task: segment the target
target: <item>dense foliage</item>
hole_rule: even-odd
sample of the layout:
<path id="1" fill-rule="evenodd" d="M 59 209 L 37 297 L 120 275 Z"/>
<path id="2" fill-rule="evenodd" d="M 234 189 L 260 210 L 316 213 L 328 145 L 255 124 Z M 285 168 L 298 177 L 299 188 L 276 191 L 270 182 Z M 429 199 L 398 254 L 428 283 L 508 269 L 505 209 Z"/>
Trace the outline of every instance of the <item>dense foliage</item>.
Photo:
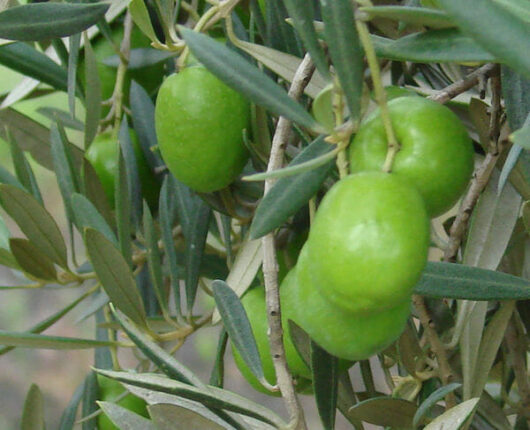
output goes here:
<path id="1" fill-rule="evenodd" d="M 30 329 L 0 330 L 0 354 L 8 354 L 13 348 L 94 349 L 94 364 L 61 416 L 60 430 L 81 428 L 174 429 L 307 429 L 299 394 L 314 396 L 323 429 L 334 429 L 337 409 L 355 430 L 370 424 L 393 429 L 530 429 L 529 337 L 530 323 L 530 157 L 530 4 L 525 0 L 259 0 L 116 0 L 112 1 L 0 2 L 0 64 L 27 77 L 0 98 L 0 136 L 8 142 L 13 166 L 0 168 L 0 214 L 24 236 L 10 232 L 0 217 L 0 263 L 28 280 L 0 290 L 64 288 L 80 292 L 78 298 Z M 222 325 L 209 381 L 202 381 L 179 359 L 178 350 L 196 331 Z M 224 355 L 228 343 L 245 378 L 259 391 L 281 397 L 287 412 L 286 417 L 224 388 Z M 33 169 L 35 163 L 55 173 L 68 225 L 62 230 L 45 206 Z M 18 111 L 16 103 L 56 92 L 67 93 L 67 106 L 39 109 L 52 121 L 49 127 Z M 95 321 L 93 338 L 48 335 L 44 332 L 67 314 Z M 44 429 L 43 393 L 34 383 L 20 412 L 23 429 Z M 120 351 L 132 349 L 139 362 L 133 370 L 121 368 Z M 382 373 L 386 388 L 379 392 L 374 386 L 374 371 Z M 359 367 L 362 381 L 350 380 L 352 366 Z M 197 302 L 202 296 L 214 297 L 210 309 Z"/>

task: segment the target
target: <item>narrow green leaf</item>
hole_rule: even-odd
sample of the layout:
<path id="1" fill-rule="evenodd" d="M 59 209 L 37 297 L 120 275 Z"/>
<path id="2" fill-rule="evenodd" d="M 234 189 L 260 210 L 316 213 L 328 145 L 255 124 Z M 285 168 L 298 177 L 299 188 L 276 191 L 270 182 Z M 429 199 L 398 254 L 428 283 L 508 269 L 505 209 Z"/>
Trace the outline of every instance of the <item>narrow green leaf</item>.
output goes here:
<path id="1" fill-rule="evenodd" d="M 170 212 L 171 197 L 172 195 L 170 188 L 170 176 L 167 174 L 162 185 L 159 198 L 159 208 L 158 215 L 166 259 L 169 267 L 169 271 L 177 315 L 181 315 L 181 300 L 179 280 L 180 276 L 177 261 L 177 257 L 174 240 L 173 241 L 172 222 Z"/>
<path id="2" fill-rule="evenodd" d="M 441 30 L 431 30 L 424 32 L 411 34 L 396 40 L 387 39 L 383 37 L 376 36 L 372 36 L 376 53 L 380 57 L 398 61 L 408 61 L 428 63 L 443 62 L 482 62 L 495 61 L 495 57 L 483 49 L 471 38 L 463 34 L 458 29 L 445 29 Z"/>
<path id="3" fill-rule="evenodd" d="M 267 42 L 266 44 L 280 51 L 298 56 L 302 56 L 302 47 L 293 28 L 285 21 L 288 17 L 286 8 L 283 2 L 268 1 L 266 9 L 266 26 Z"/>
<path id="4" fill-rule="evenodd" d="M 451 383 L 447 385 L 439 388 L 429 395 L 420 405 L 415 413 L 412 425 L 414 429 L 415 428 L 422 423 L 423 418 L 427 415 L 431 408 L 450 393 L 462 386 L 462 384 L 458 383 Z"/>
<path id="5" fill-rule="evenodd" d="M 465 428 L 469 420 L 473 415 L 478 404 L 479 398 L 473 398 L 462 403 L 450 409 L 438 417 L 424 428 L 424 430 L 446 430 L 444 429 L 459 430 Z"/>
<path id="6" fill-rule="evenodd" d="M 91 293 L 89 292 L 83 294 L 71 303 L 55 313 L 41 322 L 37 324 L 30 328 L 27 332 L 36 334 L 40 333 L 50 327 L 58 321 L 64 316 L 71 310 L 84 300 Z M 0 356 L 12 350 L 15 347 L 4 347 L 0 349 Z"/>
<path id="7" fill-rule="evenodd" d="M 471 388 L 471 396 L 480 396 L 488 379 L 490 371 L 493 366 L 499 348 L 504 336 L 505 330 L 515 308 L 515 301 L 501 302 L 500 307 L 488 324 L 485 330 L 480 346 L 477 362 L 475 366 L 474 382 Z"/>
<path id="8" fill-rule="evenodd" d="M 360 116 L 364 66 L 363 59 L 363 51 L 358 36 L 355 24 L 354 10 L 351 0 L 321 0 L 322 17 L 325 25 L 324 32 L 330 55 L 342 88 L 346 97 L 348 107 L 353 120 L 357 120 Z"/>
<path id="9" fill-rule="evenodd" d="M 240 49 L 247 53 L 282 78 L 288 82 L 292 82 L 296 72 L 302 61 L 299 57 L 264 46 L 239 40 L 236 45 Z M 304 92 L 314 99 L 328 84 L 327 82 L 318 71 L 315 71 L 307 86 L 305 87 Z"/>
<path id="10" fill-rule="evenodd" d="M 335 158 L 338 152 L 337 147 L 315 158 L 279 169 L 268 172 L 259 173 L 244 177 L 241 179 L 248 181 L 263 181 L 269 179 L 279 179 L 288 177 L 310 171 L 326 164 Z"/>
<path id="11" fill-rule="evenodd" d="M 274 412 L 262 406 L 234 393 L 214 387 L 210 386 L 203 388 L 196 387 L 157 375 L 149 374 L 144 375 L 124 372 L 107 371 L 97 369 L 99 373 L 124 383 L 171 394 L 181 396 L 190 400 L 198 401 L 204 405 L 242 414 L 259 420 L 281 428 L 286 425 Z"/>
<path id="12" fill-rule="evenodd" d="M 182 227 L 184 236 L 188 241 L 191 233 L 191 227 L 195 214 L 196 208 L 200 203 L 200 198 L 187 187 L 171 175 L 167 175 L 168 187 L 168 191 L 170 190 L 174 192 L 176 210 L 179 222 Z"/>
<path id="13" fill-rule="evenodd" d="M 149 165 L 153 169 L 162 166 L 163 162 L 160 156 L 154 150 L 157 145 L 157 138 L 154 123 L 154 105 L 148 93 L 138 84 L 132 80 L 130 90 L 130 104 L 134 129 L 138 137 L 144 155 Z"/>
<path id="14" fill-rule="evenodd" d="M 229 86 L 240 92 L 254 102 L 305 127 L 317 132 L 322 131 L 314 119 L 297 103 L 287 96 L 286 92 L 256 67 L 249 63 L 238 54 L 221 44 L 206 36 L 183 27 L 179 27 L 183 37 L 193 53 L 208 69 Z"/>
<path id="15" fill-rule="evenodd" d="M 314 342 L 311 342 L 311 366 L 313 378 L 313 384 L 316 404 L 324 430 L 333 430 L 335 427 L 335 421 L 337 404 L 338 390 L 338 359 L 327 352 Z"/>
<path id="16" fill-rule="evenodd" d="M 73 35 L 69 38 L 68 69 L 67 87 L 69 110 L 71 117 L 75 119 L 75 105 L 76 101 L 75 98 L 77 86 L 77 69 L 78 65 L 79 53 L 81 41 L 81 33 Z"/>
<path id="17" fill-rule="evenodd" d="M 21 269 L 28 274 L 37 279 L 47 281 L 53 281 L 57 280 L 57 273 L 52 261 L 29 241 L 25 239 L 11 238 L 10 241 L 10 248 L 12 253 Z"/>
<path id="18" fill-rule="evenodd" d="M 530 282 L 522 278 L 500 272 L 473 267 L 457 264 L 437 262 L 428 262 L 422 278 L 415 288 L 415 293 L 428 297 L 491 301 L 492 300 L 517 300 L 530 299 Z"/>
<path id="19" fill-rule="evenodd" d="M 125 317 L 121 312 L 115 310 L 114 314 L 117 320 L 120 324 L 131 340 L 160 370 L 172 379 L 180 381 L 187 384 L 191 384 L 200 387 L 205 387 L 199 378 L 195 376 L 193 372 L 179 362 L 156 343 L 150 339 L 128 320 Z"/>
<path id="20" fill-rule="evenodd" d="M 212 285 L 213 292 L 215 301 L 223 322 L 224 328 L 228 333 L 231 340 L 244 361 L 258 380 L 264 381 L 264 375 L 261 360 L 251 326 L 244 308 L 236 293 L 224 282 L 219 280 L 215 280 Z"/>
<path id="21" fill-rule="evenodd" d="M 213 430 L 222 430 L 227 428 L 213 421 L 201 414 L 193 410 L 183 407 L 167 404 L 155 404 L 148 407 L 149 413 L 158 430 L 171 430 L 175 429 L 175 423 L 180 423 L 190 429 Z"/>
<path id="22" fill-rule="evenodd" d="M 93 229 L 89 228 L 85 230 L 84 237 L 88 255 L 100 282 L 113 304 L 137 324 L 142 327 L 146 327 L 146 315 L 144 306 L 129 266 L 116 247 L 101 233 Z"/>
<path id="23" fill-rule="evenodd" d="M 157 297 L 158 303 L 164 314 L 169 315 L 168 302 L 168 291 L 164 284 L 160 252 L 158 246 L 158 236 L 156 232 L 152 215 L 147 203 L 144 200 L 143 213 L 143 222 L 144 234 L 146 242 L 147 259 L 151 282 L 151 284 Z"/>
<path id="24" fill-rule="evenodd" d="M 440 5 L 456 22 L 463 31 L 471 36 L 480 45 L 500 60 L 527 77 L 530 77 L 530 56 L 520 54 L 530 51 L 530 27 L 527 21 L 519 14 L 493 0 L 470 0 L 463 3 L 456 0 L 440 0 Z M 496 31 L 492 32 L 493 27 Z"/>
<path id="25" fill-rule="evenodd" d="M 360 420 L 373 424 L 383 426 L 390 426 L 396 428 L 412 428 L 412 424 L 413 418 L 417 410 L 417 406 L 412 402 L 402 399 L 387 397 L 376 397 L 361 402 L 349 409 L 349 414 Z"/>
<path id="26" fill-rule="evenodd" d="M 222 329 L 219 335 L 216 351 L 215 359 L 213 367 L 210 376 L 209 380 L 209 384 L 218 387 L 222 388 L 224 384 L 224 356 L 226 349 L 228 339 L 228 335 L 226 330 Z"/>
<path id="27" fill-rule="evenodd" d="M 2 345 L 29 348 L 63 350 L 89 349 L 101 346 L 113 346 L 117 344 L 116 342 L 110 341 L 105 342 L 88 339 L 54 336 L 49 336 L 38 334 L 23 332 L 13 332 L 2 330 L 0 330 L 0 344 Z"/>
<path id="28" fill-rule="evenodd" d="M 291 18 L 292 18 L 293 24 L 315 64 L 322 76 L 329 80 L 331 79 L 327 60 L 321 47 L 313 24 L 314 18 L 314 9 L 312 3 L 305 0 L 285 0 L 285 6 Z"/>
<path id="29" fill-rule="evenodd" d="M 226 282 L 236 293 L 240 298 L 251 284 L 255 277 L 262 263 L 263 257 L 261 250 L 261 240 L 250 240 L 247 238 L 241 245 L 226 281 Z M 221 319 L 218 311 L 216 308 L 212 317 L 212 323 L 215 324 Z"/>
<path id="30" fill-rule="evenodd" d="M 76 420 L 78 407 L 81 402 L 83 394 L 84 388 L 84 382 L 80 383 L 74 393 L 67 406 L 63 412 L 59 425 L 58 430 L 73 430 Z"/>
<path id="31" fill-rule="evenodd" d="M 125 164 L 125 170 L 128 186 L 132 212 L 132 218 L 135 225 L 139 227 L 142 217 L 142 207 L 141 186 L 137 161 L 126 116 L 124 116 L 122 120 L 118 136 L 119 143 Z"/>
<path id="32" fill-rule="evenodd" d="M 131 209 L 130 194 L 126 172 L 125 163 L 122 152 L 121 147 L 118 153 L 118 167 L 115 180 L 115 187 L 116 221 L 120 251 L 128 265 L 132 268 L 132 246 L 130 238 L 132 233 L 131 220 Z"/>
<path id="33" fill-rule="evenodd" d="M 99 389 L 96 374 L 94 371 L 90 371 L 85 378 L 82 407 L 82 416 L 85 417 L 90 415 L 97 411 L 98 407 L 96 403 L 99 397 Z M 96 430 L 97 418 L 98 417 L 94 417 L 87 420 L 84 420 L 82 424 L 82 430 Z"/>
<path id="34" fill-rule="evenodd" d="M 145 4 L 143 0 L 132 0 L 129 5 L 129 11 L 135 23 L 142 32 L 154 42 L 158 41 L 150 19 L 149 13 Z"/>
<path id="35" fill-rule="evenodd" d="M 82 192 L 92 203 L 96 209 L 103 217 L 106 221 L 108 225 L 115 229 L 116 221 L 103 187 L 99 178 L 93 167 L 88 160 L 84 159 L 82 167 Z M 119 201 L 117 197 L 115 201 Z"/>
<path id="36" fill-rule="evenodd" d="M 26 396 L 23 409 L 21 426 L 21 430 L 45 430 L 44 411 L 44 403 L 41 391 L 36 384 L 32 384 Z"/>
<path id="37" fill-rule="evenodd" d="M 25 155 L 18 144 L 13 138 L 11 134 L 8 130 L 10 150 L 14 168 L 18 179 L 25 189 L 32 194 L 41 205 L 43 204 L 42 196 L 38 186 L 32 169 Z"/>
<path id="38" fill-rule="evenodd" d="M 128 430 L 158 430 L 158 427 L 150 420 L 133 412 L 128 409 L 117 404 L 105 401 L 98 401 L 97 403 L 105 414 L 115 426 L 121 426 L 118 428 L 125 428 Z"/>
<path id="39" fill-rule="evenodd" d="M 63 237 L 55 221 L 47 211 L 38 202 L 34 197 L 12 185 L 0 184 L 0 197 L 3 207 L 6 211 L 17 223 L 32 244 L 53 261 L 63 268 L 67 269 L 67 252 Z"/>
<path id="40" fill-rule="evenodd" d="M 444 12 L 440 10 L 421 7 L 401 6 L 379 6 L 375 7 L 361 7 L 360 10 L 368 15 L 370 19 L 375 17 L 382 18 L 386 18 L 410 24 L 427 26 L 436 29 L 440 29 L 454 27 L 456 26 L 455 22 Z"/>
<path id="41" fill-rule="evenodd" d="M 10 251 L 6 250 L 7 249 L 0 248 L 0 265 L 12 268 L 16 270 L 20 270 L 20 267 L 17 262 L 15 258 Z"/>
<path id="42" fill-rule="evenodd" d="M 75 130 L 80 131 L 84 131 L 84 124 L 80 121 L 72 117 L 69 112 L 59 108 L 45 106 L 37 108 L 37 112 L 52 121 L 57 121 L 61 123 L 64 127 Z"/>
<path id="43" fill-rule="evenodd" d="M 85 116 L 84 147 L 86 151 L 97 133 L 98 128 L 101 115 L 101 83 L 99 77 L 97 61 L 89 39 L 85 32 L 84 37 L 84 59 L 85 93 L 86 97 L 85 102 Z"/>
<path id="44" fill-rule="evenodd" d="M 67 70 L 56 63 L 43 53 L 22 42 L 18 42 L 0 46 L 0 64 L 1 64 L 24 75 L 38 80 L 55 88 L 62 91 L 67 91 Z"/>
<path id="45" fill-rule="evenodd" d="M 119 244 L 114 233 L 106 221 L 93 204 L 84 196 L 78 193 L 73 193 L 71 196 L 71 204 L 78 229 L 81 233 L 88 227 L 96 230 L 103 234 L 107 240 L 108 240 L 116 246 Z"/>
<path id="46" fill-rule="evenodd" d="M 332 160 L 321 166 L 295 176 L 286 177 L 279 179 L 264 197 L 256 210 L 250 229 L 250 238 L 256 239 L 268 233 L 282 225 L 288 218 L 296 213 L 318 191 L 334 164 Z M 323 136 L 320 136 L 292 160 L 288 167 L 295 166 L 320 157 L 330 152 L 334 148 L 325 142 Z"/>
<path id="47" fill-rule="evenodd" d="M 25 190 L 24 186 L 20 183 L 18 179 L 12 174 L 7 169 L 0 165 L 0 183 L 11 185 L 15 186 L 23 190 Z"/>
<path id="48" fill-rule="evenodd" d="M 73 210 L 70 202 L 70 198 L 73 193 L 79 190 L 79 180 L 77 171 L 74 170 L 71 160 L 71 156 L 67 153 L 68 149 L 68 142 L 63 129 L 61 134 L 57 123 L 52 123 L 50 130 L 51 151 L 57 180 L 66 211 L 67 217 L 71 223 L 73 219 Z"/>
<path id="49" fill-rule="evenodd" d="M 189 369 L 176 360 L 176 359 L 142 333 L 129 321 L 125 317 L 121 312 L 115 310 L 114 315 L 120 324 L 129 337 L 144 354 L 164 373 L 172 379 L 198 387 L 205 388 L 205 384 Z M 213 413 L 223 420 L 234 425 L 239 428 L 235 423 L 234 419 L 223 411 L 211 408 Z"/>
<path id="50" fill-rule="evenodd" d="M 50 3 L 39 3 L 17 6 L 7 9 L 0 13 L 0 38 L 24 41 L 36 41 L 47 39 L 65 37 L 83 31 L 101 19 L 109 8 L 109 4 L 104 2 L 92 3 L 94 4 Z"/>
<path id="51" fill-rule="evenodd" d="M 211 209 L 204 201 L 199 200 L 195 208 L 195 213 L 191 223 L 186 245 L 186 294 L 187 310 L 188 314 L 192 314 L 192 309 L 195 301 L 200 273 L 200 267 L 204 251 L 207 236 L 211 213 Z"/>
<path id="52" fill-rule="evenodd" d="M 34 160 L 42 166 L 49 170 L 53 171 L 54 169 L 52 157 L 50 151 L 50 144 L 49 140 L 50 130 L 34 120 L 23 114 L 11 108 L 8 108 L 0 110 L 0 137 L 7 141 L 8 138 L 5 132 L 5 126 L 8 126 L 13 138 L 19 145 L 22 150 L 30 152 Z M 75 146 L 70 143 L 69 147 L 72 154 L 72 158 L 75 166 L 79 168 L 83 159 L 83 152 Z"/>

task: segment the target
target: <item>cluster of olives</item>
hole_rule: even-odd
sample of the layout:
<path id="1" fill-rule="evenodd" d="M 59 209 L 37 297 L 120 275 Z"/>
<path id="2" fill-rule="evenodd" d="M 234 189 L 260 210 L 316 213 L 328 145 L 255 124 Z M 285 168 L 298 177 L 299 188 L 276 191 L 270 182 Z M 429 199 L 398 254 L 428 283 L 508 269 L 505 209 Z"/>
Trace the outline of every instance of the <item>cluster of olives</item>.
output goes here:
<path id="1" fill-rule="evenodd" d="M 364 359 L 384 349 L 399 336 L 410 313 L 411 294 L 426 264 L 429 245 L 429 219 L 445 212 L 455 204 L 467 185 L 473 166 L 473 151 L 470 138 L 457 116 L 446 107 L 421 97 L 399 96 L 388 103 L 389 113 L 400 148 L 393 162 L 391 174 L 381 171 L 387 154 L 387 138 L 379 110 L 375 111 L 363 122 L 349 148 L 350 175 L 338 181 L 326 194 L 320 205 L 296 265 L 283 280 L 280 291 L 288 365 L 302 393 L 310 387 L 311 371 L 298 354 L 291 340 L 287 320 L 291 319 L 304 329 L 315 342 L 332 354 L 346 361 Z M 169 170 L 175 177 L 195 191 L 207 193 L 227 187 L 241 172 L 250 157 L 242 139 L 249 122 L 249 103 L 244 97 L 228 87 L 201 65 L 193 64 L 166 78 L 159 89 L 155 110 L 155 125 L 160 152 Z M 272 384 L 275 378 L 267 337 L 267 321 L 263 287 L 248 292 L 242 300 L 252 326 L 264 367 L 265 377 Z M 95 166 L 108 194 L 112 200 L 116 156 L 111 154 L 102 158 L 114 161 L 114 165 L 106 169 L 113 172 L 108 178 Z M 260 391 L 266 391 L 246 366 L 235 349 L 235 361 L 250 383 Z M 100 145 L 110 149 L 109 136 L 102 135 L 92 145 L 92 152 Z M 140 172 L 147 189 L 153 188 L 148 175 Z M 138 159 L 144 160 L 135 142 Z M 87 156 L 92 162 L 95 158 L 89 150 Z"/>
<path id="2" fill-rule="evenodd" d="M 306 242 L 301 251 L 296 266 L 287 274 L 280 287 L 282 314 L 286 335 L 284 340 L 288 365 L 301 390 L 305 390 L 310 373 L 293 346 L 286 320 L 291 319 L 304 329 L 312 339 L 331 354 L 348 361 L 365 359 L 383 350 L 399 337 L 409 316 L 412 291 L 420 277 L 427 260 L 430 232 L 430 218 L 440 215 L 454 205 L 466 187 L 473 169 L 473 147 L 464 126 L 451 110 L 435 102 L 419 97 L 399 97 L 389 103 L 390 117 L 400 146 L 390 174 L 381 171 L 387 152 L 387 141 L 379 110 L 375 111 L 361 126 L 349 149 L 350 166 L 352 174 L 340 180 L 328 191 L 320 204 Z M 266 364 L 268 381 L 274 376 L 266 336 L 267 328 L 263 290 L 251 290 L 242 300 L 257 338 L 261 357 Z M 262 389 L 236 352 L 236 363 L 253 386 Z"/>

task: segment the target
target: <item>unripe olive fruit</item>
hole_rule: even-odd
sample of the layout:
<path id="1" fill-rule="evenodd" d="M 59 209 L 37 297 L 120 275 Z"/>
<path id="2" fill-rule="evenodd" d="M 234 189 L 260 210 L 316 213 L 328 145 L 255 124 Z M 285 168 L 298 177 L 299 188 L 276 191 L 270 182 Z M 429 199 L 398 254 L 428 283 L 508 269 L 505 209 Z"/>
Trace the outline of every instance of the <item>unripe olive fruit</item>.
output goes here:
<path id="1" fill-rule="evenodd" d="M 126 391 L 122 384 L 117 381 L 98 374 L 97 379 L 99 387 L 99 400 L 104 401 L 112 402 Z M 135 413 L 147 418 L 149 415 L 146 406 L 146 402 L 142 399 L 131 394 L 128 394 L 116 403 L 118 405 Z M 97 418 L 98 424 L 98 430 L 120 430 L 107 416 L 103 411 Z"/>
<path id="2" fill-rule="evenodd" d="M 296 270 L 296 276 L 293 289 L 296 305 L 293 319 L 300 327 L 306 331 L 313 340 L 332 355 L 347 360 L 362 360 L 382 351 L 395 341 L 400 335 L 410 313 L 410 296 L 401 302 L 395 301 L 392 307 L 382 310 L 374 310 L 370 314 L 350 312 L 329 302 L 320 292 L 328 289 L 323 285 L 317 286 L 311 270 L 312 265 L 307 253 L 307 247 L 304 247 L 300 255 Z"/>
<path id="3" fill-rule="evenodd" d="M 261 360 L 265 378 L 272 386 L 276 383 L 276 379 L 273 361 L 272 361 L 269 342 L 267 334 L 268 328 L 265 297 L 265 292 L 263 287 L 257 287 L 249 291 L 242 297 L 241 301 L 247 314 L 256 342 Z M 283 287 L 281 287 L 280 292 L 282 311 L 282 324 L 284 331 L 284 344 L 288 366 L 297 383 L 297 391 L 303 391 L 311 386 L 311 371 L 299 355 L 290 337 L 290 332 L 288 326 L 288 319 L 292 319 L 292 314 L 293 310 L 290 305 L 293 304 L 293 299 L 284 297 Z M 279 395 L 279 392 L 273 393 L 266 389 L 258 380 L 250 370 L 235 347 L 232 346 L 234 359 L 239 369 L 250 385 L 258 391 L 267 394 Z M 293 290 L 289 289 L 285 291 L 288 294 L 292 294 Z"/>
<path id="4" fill-rule="evenodd" d="M 473 168 L 473 147 L 465 127 L 456 115 L 448 108 L 431 100 L 420 97 L 399 97 L 389 102 L 388 107 L 393 128 L 400 147 L 392 166 L 393 173 L 407 178 L 417 187 L 425 201 L 428 213 L 431 217 L 439 215 L 451 208 L 462 194 L 468 184 Z M 350 168 L 352 173 L 381 170 L 387 154 L 387 140 L 379 108 L 362 124 L 349 149 Z"/>
<path id="5" fill-rule="evenodd" d="M 176 178 L 196 191 L 203 192 L 212 192 L 228 186 L 241 172 L 248 159 L 249 155 L 243 141 L 243 131 L 249 124 L 249 105 L 247 100 L 227 86 L 202 66 L 185 68 L 178 73 L 167 78 L 160 88 L 156 102 L 155 115 L 155 125 L 161 154 L 170 171 Z"/>
<path id="6" fill-rule="evenodd" d="M 322 296 L 338 307 L 359 313 L 370 313 L 391 308 L 409 299 L 415 285 L 419 279 L 427 261 L 430 234 L 429 221 L 422 198 L 416 189 L 406 179 L 394 174 L 379 172 L 365 172 L 348 176 L 338 182 L 327 192 L 318 209 L 305 246 L 307 254 L 306 266 Z"/>
<path id="7" fill-rule="evenodd" d="M 114 206 L 115 180 L 118 167 L 118 139 L 114 136 L 112 132 L 104 132 L 96 137 L 87 150 L 84 157 L 90 162 L 96 172 L 111 206 Z M 130 136 L 136 158 L 142 193 L 149 205 L 152 209 L 157 207 L 160 185 L 148 165 L 136 135 L 131 129 Z"/>

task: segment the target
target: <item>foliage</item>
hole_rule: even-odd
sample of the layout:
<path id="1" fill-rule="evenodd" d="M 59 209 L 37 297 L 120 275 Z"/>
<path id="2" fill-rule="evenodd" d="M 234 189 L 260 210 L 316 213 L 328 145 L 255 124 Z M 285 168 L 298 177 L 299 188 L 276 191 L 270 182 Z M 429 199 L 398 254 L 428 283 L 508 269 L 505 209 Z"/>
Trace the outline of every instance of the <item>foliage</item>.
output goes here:
<path id="1" fill-rule="evenodd" d="M 101 412 L 120 428 L 147 429 L 199 428 L 204 429 L 306 429 L 285 360 L 281 338 L 282 322 L 303 362 L 312 369 L 314 396 L 324 429 L 334 429 L 337 409 L 356 430 L 368 423 L 390 428 L 460 429 L 527 429 L 530 425 L 530 385 L 528 381 L 528 338 L 530 327 L 530 165 L 528 161 L 530 110 L 530 5 L 524 0 L 411 1 L 343 0 L 232 0 L 190 2 L 169 0 L 117 0 L 110 2 L 0 2 L 0 64 L 26 77 L 0 98 L 0 136 L 9 143 L 12 169 L 0 167 L 0 215 L 13 220 L 24 237 L 15 237 L 0 216 L 0 263 L 25 277 L 27 282 L 0 290 L 69 288 L 80 292 L 77 299 L 28 330 L 0 331 L 0 355 L 17 348 L 68 349 L 94 348 L 96 361 L 62 415 L 60 429 L 93 429 Z M 460 118 L 474 144 L 475 172 L 458 205 L 431 221 L 430 259 L 415 290 L 413 311 L 400 338 L 380 353 L 359 362 L 364 387 L 350 380 L 345 364 L 320 347 L 294 322 L 278 315 L 277 257 L 284 273 L 295 265 L 300 247 L 296 241 L 311 225 L 321 199 L 348 171 L 346 149 L 364 119 L 379 105 L 384 124 L 387 110 L 384 85 L 394 85 L 447 105 Z M 216 192 L 197 192 L 172 177 L 159 151 L 155 124 L 156 91 L 131 79 L 149 68 L 166 76 L 200 62 L 211 74 L 250 101 L 250 121 L 240 137 L 250 158 L 239 178 Z M 288 419 L 223 387 L 227 334 L 248 368 L 267 390 L 280 390 L 289 415 Z M 247 289 L 265 283 L 271 347 L 279 386 L 268 383 L 248 318 L 239 299 Z M 224 323 L 209 385 L 174 357 L 175 353 L 194 332 Z M 67 217 L 67 229 L 61 229 L 44 204 L 33 161 L 55 174 Z M 148 419 L 98 394 L 98 373 L 113 379 L 147 403 Z M 17 110 L 17 102 L 56 92 L 66 93 L 70 102 L 63 108 L 41 107 L 52 123 L 48 127 Z M 95 322 L 94 337 L 79 338 L 42 334 L 70 311 Z M 45 403 L 39 386 L 32 384 L 21 412 L 23 429 L 44 429 Z M 113 144 L 111 178 L 102 179 L 84 155 L 102 135 Z M 134 371 L 120 369 L 118 350 L 132 349 L 141 357 Z M 114 53 L 102 61 L 91 48 L 106 40 Z M 151 41 L 150 47 L 131 47 L 131 33 L 140 32 Z M 372 369 L 381 368 L 386 384 L 384 392 L 375 391 Z M 385 136 L 390 143 L 384 169 L 392 169 L 392 125 Z M 214 305 L 206 310 L 196 305 L 203 295 L 214 296 Z M 101 92 L 111 75 L 112 98 L 103 101 Z M 116 73 L 98 74 L 102 62 Z M 123 36 L 116 43 L 114 28 L 123 28 Z M 130 140 L 133 128 L 138 142 Z"/>

